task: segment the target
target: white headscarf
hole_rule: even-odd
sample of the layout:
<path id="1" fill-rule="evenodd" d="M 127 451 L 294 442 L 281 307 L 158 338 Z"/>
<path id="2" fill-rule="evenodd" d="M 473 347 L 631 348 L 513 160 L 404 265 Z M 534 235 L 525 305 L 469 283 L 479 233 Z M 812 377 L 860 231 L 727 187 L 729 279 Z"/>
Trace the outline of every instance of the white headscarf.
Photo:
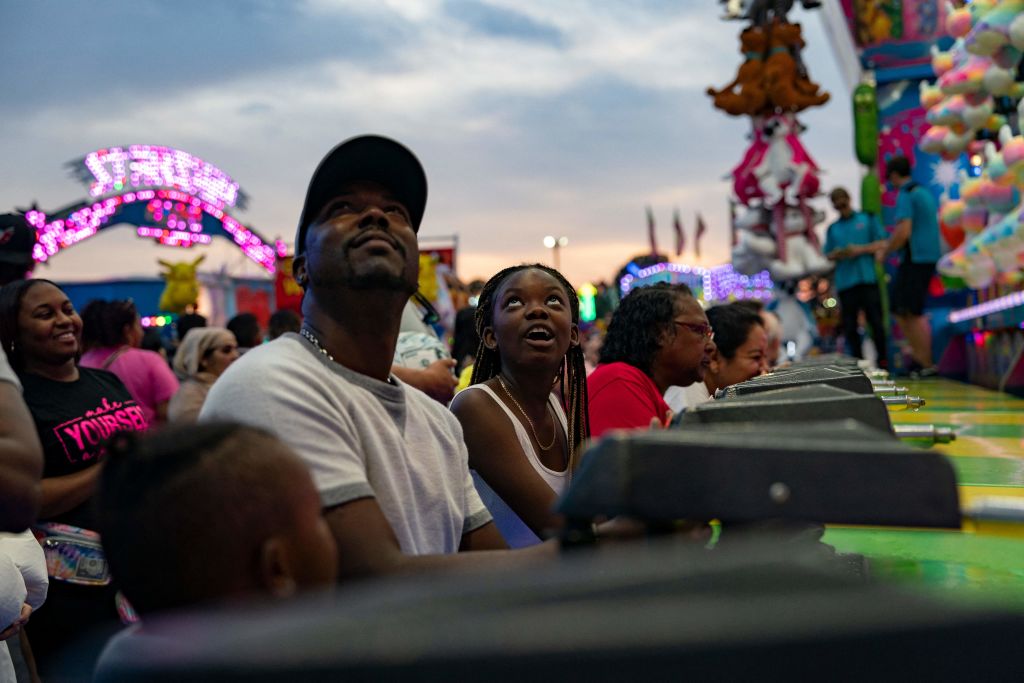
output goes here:
<path id="1" fill-rule="evenodd" d="M 232 344 L 236 343 L 235 337 L 229 330 L 219 327 L 197 327 L 189 330 L 186 334 L 175 354 L 173 362 L 174 371 L 182 378 L 193 377 L 200 372 L 200 365 L 207 352 L 219 346 Z"/>

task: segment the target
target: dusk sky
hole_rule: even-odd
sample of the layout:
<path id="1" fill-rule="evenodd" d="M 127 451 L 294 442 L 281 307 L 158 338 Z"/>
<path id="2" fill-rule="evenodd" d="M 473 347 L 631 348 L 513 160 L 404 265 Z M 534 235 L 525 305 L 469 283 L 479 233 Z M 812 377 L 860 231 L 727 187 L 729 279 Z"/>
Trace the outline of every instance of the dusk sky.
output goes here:
<path id="1" fill-rule="evenodd" d="M 87 197 L 85 187 L 70 176 L 64 164 L 102 147 L 157 143 L 189 151 L 228 172 L 250 196 L 249 208 L 234 215 L 266 237 L 291 241 L 309 177 L 322 155 L 341 139 L 369 131 L 394 137 L 413 149 L 426 167 L 430 189 L 421 237 L 459 235 L 459 274 L 465 281 L 521 261 L 551 261 L 541 239 L 549 234 L 569 237 L 560 265 L 571 281 L 608 279 L 629 257 L 646 250 L 645 205 L 653 207 L 663 251 L 672 248 L 671 214 L 680 208 L 690 244 L 681 261 L 696 263 L 691 251 L 695 212 L 702 212 L 708 226 L 701 263 L 711 265 L 728 261 L 727 174 L 744 153 L 749 123 L 714 110 L 703 89 L 730 82 L 741 59 L 737 37 L 742 24 L 722 21 L 717 0 L 458 0 L 150 1 L 58 2 L 0 2 L 1 43 L 0 211 L 36 203 L 47 212 Z M 804 24 L 810 75 L 834 96 L 829 105 L 804 113 L 804 145 L 827 172 L 822 185 L 859 187 L 860 170 L 853 157 L 849 97 L 817 14 L 795 10 L 791 16 Z M 110 229 L 54 257 L 37 275 L 67 281 L 157 274 L 156 258 L 185 259 L 194 254 L 154 245 L 124 226 Z M 203 270 L 225 266 L 235 275 L 259 272 L 225 239 L 191 251 L 208 254 Z"/>

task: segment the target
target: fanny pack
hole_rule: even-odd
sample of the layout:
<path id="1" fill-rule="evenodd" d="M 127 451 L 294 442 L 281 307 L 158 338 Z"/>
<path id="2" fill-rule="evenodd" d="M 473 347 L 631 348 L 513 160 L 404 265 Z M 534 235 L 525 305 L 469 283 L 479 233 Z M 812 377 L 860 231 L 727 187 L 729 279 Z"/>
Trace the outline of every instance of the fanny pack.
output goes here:
<path id="1" fill-rule="evenodd" d="M 107 586 L 111 581 L 109 571 L 98 533 L 70 525 L 55 523 L 41 523 L 33 527 L 33 532 L 43 549 L 49 578 L 73 584 L 96 586 Z"/>

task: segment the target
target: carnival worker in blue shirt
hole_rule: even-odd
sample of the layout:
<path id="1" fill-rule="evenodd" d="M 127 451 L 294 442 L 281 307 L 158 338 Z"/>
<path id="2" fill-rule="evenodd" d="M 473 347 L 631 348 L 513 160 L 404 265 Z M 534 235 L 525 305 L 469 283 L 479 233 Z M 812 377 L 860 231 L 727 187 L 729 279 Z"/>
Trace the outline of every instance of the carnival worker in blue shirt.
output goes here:
<path id="1" fill-rule="evenodd" d="M 930 324 L 924 313 L 924 305 L 930 282 L 941 254 L 938 219 L 938 206 L 932 193 L 912 180 L 910 163 L 906 157 L 899 156 L 889 159 L 886 165 L 886 180 L 899 190 L 895 213 L 895 227 L 886 245 L 876 253 L 876 258 L 883 261 L 886 254 L 902 249 L 901 260 L 892 288 L 891 305 L 893 313 L 909 344 L 913 361 L 910 372 L 923 377 L 937 374 L 932 357 Z"/>
<path id="2" fill-rule="evenodd" d="M 873 254 L 887 244 L 887 234 L 874 215 L 864 212 L 857 212 L 852 209 L 850 195 L 844 187 L 836 187 L 830 194 L 831 203 L 840 216 L 828 229 L 824 249 L 826 256 L 837 264 L 833 280 L 839 297 L 844 335 L 849 353 L 857 358 L 863 358 L 862 343 L 858 322 L 860 310 L 864 312 L 877 352 L 877 365 L 882 368 L 887 367 L 886 331 L 883 321 L 881 301 Z"/>

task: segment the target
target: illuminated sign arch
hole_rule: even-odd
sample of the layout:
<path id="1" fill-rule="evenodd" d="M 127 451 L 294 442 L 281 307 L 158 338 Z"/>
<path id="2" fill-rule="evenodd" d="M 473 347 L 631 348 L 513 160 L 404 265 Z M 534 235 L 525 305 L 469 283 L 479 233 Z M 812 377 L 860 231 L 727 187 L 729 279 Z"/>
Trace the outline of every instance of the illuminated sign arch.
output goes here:
<path id="1" fill-rule="evenodd" d="M 138 236 L 157 240 L 161 244 L 186 247 L 210 242 L 212 237 L 223 236 L 233 241 L 246 256 L 270 272 L 274 272 L 277 253 L 259 234 L 237 221 L 228 211 L 233 207 L 244 208 L 247 197 L 232 178 L 215 166 L 181 150 L 161 146 L 135 145 L 97 150 L 69 164 L 75 177 L 88 185 L 90 198 L 49 215 L 37 210 L 29 211 L 25 217 L 37 230 L 37 240 L 32 257 L 39 263 L 109 227 L 121 224 L 134 224 Z"/>

